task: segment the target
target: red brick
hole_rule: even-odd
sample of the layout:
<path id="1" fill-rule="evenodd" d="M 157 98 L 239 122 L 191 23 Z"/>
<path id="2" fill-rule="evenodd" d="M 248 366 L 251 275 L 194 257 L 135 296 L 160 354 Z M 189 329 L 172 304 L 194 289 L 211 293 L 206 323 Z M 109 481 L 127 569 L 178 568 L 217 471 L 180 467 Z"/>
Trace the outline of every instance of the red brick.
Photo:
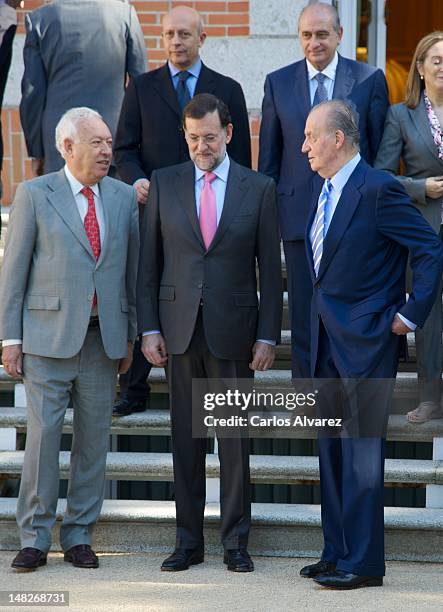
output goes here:
<path id="1" fill-rule="evenodd" d="M 12 175 L 13 183 L 19 183 L 23 180 L 22 163 L 23 156 L 22 141 L 21 135 L 15 134 L 12 137 L 12 144 L 13 154 L 12 158 L 13 166 L 13 170 Z"/>
<path id="2" fill-rule="evenodd" d="M 211 27 L 209 26 L 204 28 L 205 32 L 209 35 L 207 36 L 216 37 L 225 37 L 226 35 L 226 28 L 221 26 Z"/>
<path id="3" fill-rule="evenodd" d="M 226 11 L 226 2 L 202 2 L 196 1 L 198 2 L 194 2 L 194 7 L 197 11 L 202 12 L 208 12 L 212 13 L 213 12 Z"/>
<path id="4" fill-rule="evenodd" d="M 228 36 L 249 36 L 249 26 L 241 26 L 239 27 L 228 27 Z"/>
<path id="5" fill-rule="evenodd" d="M 11 132 L 14 133 L 21 133 L 21 125 L 19 113 L 18 109 L 12 109 L 10 113 L 10 120 Z"/>
<path id="6" fill-rule="evenodd" d="M 208 20 L 208 24 L 231 24 L 236 25 L 245 24 L 249 24 L 249 14 L 245 14 L 241 13 L 237 14 L 223 13 L 218 13 L 216 14 L 210 14 Z"/>
<path id="7" fill-rule="evenodd" d="M 228 4 L 227 8 L 228 12 L 249 12 L 249 2 L 230 2 L 226 3 Z"/>
<path id="8" fill-rule="evenodd" d="M 135 8 L 137 12 L 167 12 L 170 7 L 169 2 L 151 1 L 153 2 L 139 2 L 133 2 Z"/>
<path id="9" fill-rule="evenodd" d="M 144 36 L 160 36 L 162 32 L 162 29 L 161 25 L 142 25 L 142 28 Z"/>
<path id="10" fill-rule="evenodd" d="M 161 46 L 159 38 L 145 38 L 145 46 L 149 49 L 159 48 Z"/>
<path id="11" fill-rule="evenodd" d="M 158 17 L 156 14 L 152 13 L 143 13 L 139 15 L 139 20 L 141 24 L 154 24 L 159 23 Z"/>

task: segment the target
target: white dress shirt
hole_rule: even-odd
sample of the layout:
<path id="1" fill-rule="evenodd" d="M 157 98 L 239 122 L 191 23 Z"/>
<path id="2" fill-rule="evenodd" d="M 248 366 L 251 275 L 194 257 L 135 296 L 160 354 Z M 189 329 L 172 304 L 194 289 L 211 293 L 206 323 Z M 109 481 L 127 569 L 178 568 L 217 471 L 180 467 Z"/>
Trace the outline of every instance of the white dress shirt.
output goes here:
<path id="1" fill-rule="evenodd" d="M 327 67 L 321 71 L 318 70 L 306 59 L 307 68 L 310 93 L 311 107 L 313 103 L 315 94 L 318 86 L 318 82 L 315 77 L 320 72 L 327 77 L 324 81 L 324 86 L 327 92 L 328 100 L 332 99 L 338 61 L 338 53 L 335 51 L 334 57 Z"/>
<path id="2" fill-rule="evenodd" d="M 65 164 L 64 171 L 72 192 L 80 217 L 83 224 L 88 208 L 88 202 L 86 196 L 80 193 L 84 186 L 72 174 Z M 105 224 L 104 217 L 103 206 L 98 183 L 89 186 L 92 190 L 94 194 L 95 206 L 97 219 L 100 231 L 100 240 L 102 246 L 103 244 L 105 233 Z M 4 339 L 1 346 L 7 346 L 11 345 L 22 344 L 22 339 Z"/>

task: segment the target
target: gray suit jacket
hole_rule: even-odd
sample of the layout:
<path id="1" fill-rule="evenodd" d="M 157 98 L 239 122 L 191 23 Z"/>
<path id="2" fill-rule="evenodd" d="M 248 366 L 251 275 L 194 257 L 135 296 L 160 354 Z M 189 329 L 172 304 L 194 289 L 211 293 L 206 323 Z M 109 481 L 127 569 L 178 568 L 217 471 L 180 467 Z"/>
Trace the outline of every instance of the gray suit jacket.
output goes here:
<path id="1" fill-rule="evenodd" d="M 203 323 L 206 341 L 212 354 L 220 359 L 249 360 L 255 339 L 278 340 L 280 336 L 282 303 L 281 262 L 277 222 L 275 186 L 273 180 L 237 164 L 231 159 L 223 210 L 214 239 L 207 253 L 202 239 L 195 203 L 195 169 L 192 161 L 153 172 L 141 233 L 141 249 L 138 279 L 137 304 L 139 332 L 161 329 L 169 354 L 183 354 L 188 348 L 194 329 L 201 299 L 203 303 Z M 259 271 L 260 304 L 257 297 L 256 263 Z"/>
<path id="2" fill-rule="evenodd" d="M 88 106 L 100 112 L 114 135 L 123 99 L 127 75 L 134 77 L 146 71 L 146 53 L 142 31 L 134 8 L 125 2 L 118 0 L 57 0 L 51 4 L 43 6 L 26 16 L 26 38 L 24 52 L 25 71 L 22 82 L 21 120 L 29 155 L 38 158 L 45 158 L 45 173 L 60 169 L 64 163 L 55 146 L 55 127 L 63 113 L 75 106 Z"/>
<path id="3" fill-rule="evenodd" d="M 433 140 L 422 96 L 422 98 L 418 106 L 414 109 L 410 109 L 404 104 L 398 104 L 391 107 L 388 111 L 382 141 L 374 165 L 377 168 L 385 170 L 395 175 L 426 219 L 437 233 L 441 223 L 441 209 L 443 199 L 432 199 L 426 196 L 425 189 L 426 178 L 443 175 L 443 160 L 439 159 L 437 148 Z M 405 176 L 397 175 L 401 159 L 405 167 Z"/>
<path id="4" fill-rule="evenodd" d="M 11 213 L 0 280 L 0 339 L 23 339 L 23 352 L 46 357 L 67 358 L 74 356 L 82 347 L 88 326 L 94 290 L 97 294 L 101 333 L 106 354 L 113 360 L 127 355 L 127 341 L 134 340 L 136 333 L 135 290 L 139 243 L 138 214 L 135 191 L 121 182 L 107 177 L 100 182 L 100 191 L 104 210 L 105 230 L 100 257 L 96 263 L 65 172 L 62 170 L 21 184 L 17 190 Z"/>

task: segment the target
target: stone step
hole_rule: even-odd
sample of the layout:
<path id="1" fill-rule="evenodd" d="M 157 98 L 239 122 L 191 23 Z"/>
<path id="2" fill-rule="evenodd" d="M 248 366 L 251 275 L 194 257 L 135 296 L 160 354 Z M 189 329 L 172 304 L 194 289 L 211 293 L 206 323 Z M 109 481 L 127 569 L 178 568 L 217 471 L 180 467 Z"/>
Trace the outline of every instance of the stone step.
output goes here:
<path id="1" fill-rule="evenodd" d="M 172 550 L 175 539 L 175 507 L 173 502 L 126 500 L 105 500 L 99 521 L 94 529 L 94 548 L 100 552 L 166 552 Z M 316 505 L 268 504 L 252 504 L 252 526 L 248 549 L 252 555 L 283 557 L 319 557 L 323 543 L 321 530 L 320 507 Z M 385 538 L 386 558 L 390 560 L 443 562 L 443 513 L 439 509 L 386 507 L 385 512 Z M 15 519 L 17 499 L 9 498 L 0 498 L 0 549 L 5 550 L 16 550 L 20 545 Z M 209 554 L 220 553 L 220 516 L 218 504 L 207 504 L 205 511 L 205 549 Z M 65 500 L 60 500 L 57 510 L 57 530 L 66 506 Z M 58 533 L 54 535 L 54 550 L 59 550 Z"/>
<path id="2" fill-rule="evenodd" d="M 251 482 L 255 484 L 298 484 L 308 481 L 319 481 L 318 457 L 297 456 L 253 455 L 250 460 Z M 107 457 L 106 477 L 110 480 L 132 481 L 136 480 L 169 482 L 173 481 L 172 453 L 108 452 Z M 443 485 L 443 461 L 404 459 L 387 459 L 385 463 L 385 483 L 426 484 Z M 25 451 L 0 451 L 0 473 L 17 477 L 21 475 Z M 219 462 L 216 454 L 208 454 L 206 460 L 206 474 L 208 478 L 219 478 Z M 60 478 L 65 479 L 69 478 L 70 452 L 62 451 L 59 456 Z"/>
<path id="3" fill-rule="evenodd" d="M 142 413 L 135 413 L 125 417 L 113 418 L 111 426 L 111 434 L 122 435 L 170 436 L 170 415 L 169 410 L 149 409 Z M 391 441 L 432 442 L 435 437 L 443 437 L 443 419 L 437 419 L 418 425 L 409 423 L 404 415 L 393 414 L 389 418 L 387 439 Z M 16 428 L 19 433 L 24 433 L 27 427 L 26 408 L 12 408 L 0 407 L 0 428 Z M 266 438 L 284 438 L 311 439 L 316 438 L 317 433 L 309 428 L 297 427 L 293 428 L 285 428 L 284 433 L 279 429 L 272 430 L 266 434 Z M 73 415 L 73 409 L 68 409 L 65 416 L 63 429 L 63 433 L 72 433 Z"/>
<path id="4" fill-rule="evenodd" d="M 418 400 L 418 396 L 417 373 L 401 371 L 397 375 L 393 405 L 391 410 L 392 414 L 404 414 L 409 410 L 415 407 Z M 258 388 L 263 386 L 284 389 L 289 389 L 291 384 L 291 371 L 286 369 L 280 370 L 273 369 L 266 372 L 257 372 L 255 379 Z M 155 394 L 166 394 L 168 390 L 164 369 L 158 368 L 152 368 L 149 380 L 151 387 L 151 391 Z M 5 373 L 2 366 L 0 369 L 0 391 L 12 390 L 17 382 L 22 382 L 19 380 L 14 380 Z"/>

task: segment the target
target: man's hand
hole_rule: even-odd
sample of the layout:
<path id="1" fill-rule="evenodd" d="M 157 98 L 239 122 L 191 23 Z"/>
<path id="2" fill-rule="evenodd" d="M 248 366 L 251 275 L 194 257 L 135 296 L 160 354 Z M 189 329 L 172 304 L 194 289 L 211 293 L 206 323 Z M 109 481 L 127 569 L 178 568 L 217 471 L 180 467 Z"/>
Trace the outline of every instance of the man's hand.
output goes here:
<path id="1" fill-rule="evenodd" d="M 150 181 L 142 178 L 137 180 L 133 185 L 137 193 L 137 202 L 140 204 L 145 204 L 147 200 L 149 191 Z"/>
<path id="2" fill-rule="evenodd" d="M 401 319 L 397 313 L 394 318 L 391 327 L 392 334 L 393 333 L 397 335 L 404 335 L 412 331 Z"/>
<path id="3" fill-rule="evenodd" d="M 8 374 L 14 378 L 20 378 L 24 372 L 22 367 L 23 361 L 22 344 L 16 344 L 3 347 L 2 352 L 2 362 L 5 370 Z"/>
<path id="4" fill-rule="evenodd" d="M 42 176 L 44 173 L 44 160 L 42 159 L 33 158 L 31 161 L 32 171 L 34 177 Z"/>
<path id="5" fill-rule="evenodd" d="M 128 342 L 128 356 L 121 359 L 120 358 L 118 370 L 118 374 L 126 374 L 131 366 L 133 358 L 133 344 L 132 342 Z"/>
<path id="6" fill-rule="evenodd" d="M 143 336 L 141 348 L 143 354 L 148 361 L 154 365 L 159 366 L 165 366 L 168 360 L 166 346 L 163 336 L 158 333 Z"/>
<path id="7" fill-rule="evenodd" d="M 251 370 L 258 371 L 264 371 L 272 367 L 275 357 L 275 347 L 269 344 L 258 341 L 253 345 L 252 351 L 253 359 L 249 366 Z"/>
<path id="8" fill-rule="evenodd" d="M 435 177 L 430 177 L 426 179 L 425 186 L 426 195 L 434 200 L 443 196 L 443 176 L 437 176 Z"/>

